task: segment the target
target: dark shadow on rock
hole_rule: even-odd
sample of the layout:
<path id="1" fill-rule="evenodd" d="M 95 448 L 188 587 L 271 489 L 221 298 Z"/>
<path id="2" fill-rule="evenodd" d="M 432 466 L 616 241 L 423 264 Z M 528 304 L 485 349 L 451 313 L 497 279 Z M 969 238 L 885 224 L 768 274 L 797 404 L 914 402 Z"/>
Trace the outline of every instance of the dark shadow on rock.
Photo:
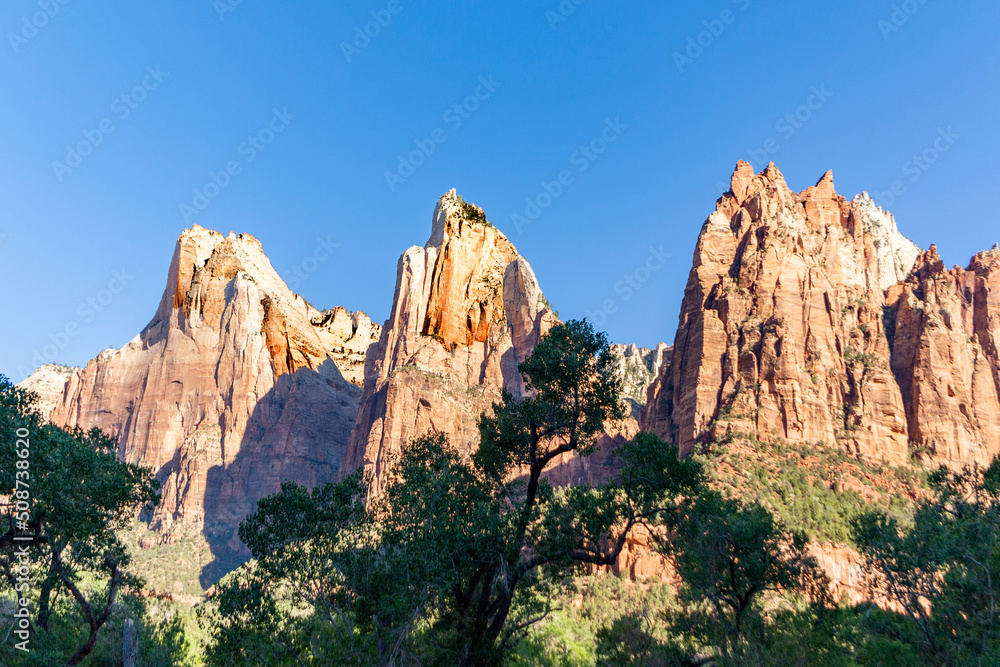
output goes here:
<path id="1" fill-rule="evenodd" d="M 317 369 L 304 369 L 278 377 L 273 388 L 258 402 L 249 420 L 237 454 L 228 465 L 217 465 L 208 470 L 204 503 L 205 521 L 203 533 L 214 559 L 201 570 L 200 583 L 206 589 L 250 558 L 250 552 L 238 537 L 238 523 L 255 510 L 258 500 L 279 491 L 281 482 L 290 480 L 311 488 L 333 480 L 343 458 L 357 411 L 361 389 L 346 380 L 333 362 L 328 359 Z M 223 443 L 224 454 L 231 444 Z"/>

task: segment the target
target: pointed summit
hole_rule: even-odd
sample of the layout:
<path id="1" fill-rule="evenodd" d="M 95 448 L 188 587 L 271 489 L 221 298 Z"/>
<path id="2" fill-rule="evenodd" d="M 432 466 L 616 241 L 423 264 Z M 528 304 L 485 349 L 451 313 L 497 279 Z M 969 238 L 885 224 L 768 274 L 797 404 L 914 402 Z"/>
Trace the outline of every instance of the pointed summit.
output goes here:
<path id="1" fill-rule="evenodd" d="M 750 185 L 754 177 L 754 171 L 752 165 L 745 161 L 741 160 L 737 162 L 734 172 L 731 177 L 731 191 L 738 201 L 741 202 L 745 199 L 749 191 Z"/>
<path id="2" fill-rule="evenodd" d="M 682 453 L 695 452 L 697 444 L 725 436 L 722 411 L 754 416 L 741 427 L 795 442 L 842 442 L 845 438 L 836 427 L 851 410 L 867 415 L 853 434 L 852 451 L 877 460 L 906 461 L 905 415 L 899 393 L 850 393 L 843 350 L 849 344 L 872 356 L 887 353 L 885 336 L 870 335 L 859 341 L 858 331 L 877 331 L 882 319 L 871 309 L 858 316 L 848 305 L 860 300 L 873 304 L 881 302 L 885 283 L 893 284 L 908 273 L 918 250 L 897 234 L 890 218 L 870 208 L 868 197 L 851 204 L 835 192 L 832 172 L 826 172 L 814 185 L 798 193 L 791 190 L 773 161 L 757 175 L 742 161 L 733 174 L 733 195 L 721 198 L 701 231 L 682 304 L 671 367 L 651 386 L 642 419 L 642 428 L 676 444 Z M 892 376 L 887 362 L 876 370 L 866 370 L 874 385 L 889 384 Z M 830 374 L 830 364 L 840 362 L 836 376 Z"/>
<path id="3" fill-rule="evenodd" d="M 816 182 L 816 187 L 824 186 L 828 185 L 832 190 L 833 186 L 833 173 L 832 169 L 824 173 L 824 175 Z"/>
<path id="4" fill-rule="evenodd" d="M 196 226 L 182 232 L 176 244 L 162 301 L 152 321 L 124 348 L 104 352 L 65 378 L 47 415 L 57 426 L 99 428 L 118 440 L 121 456 L 127 461 L 153 467 L 163 485 L 162 500 L 152 516 L 152 528 L 170 534 L 175 524 L 193 524 L 230 534 L 261 497 L 277 490 L 284 479 L 312 486 L 332 479 L 343 457 L 360 397 L 366 351 L 381 331 L 363 312 L 318 311 L 289 289 L 251 234 L 223 234 Z"/>
<path id="5" fill-rule="evenodd" d="M 431 239 L 425 246 L 408 248 L 399 259 L 392 308 L 379 342 L 370 349 L 361 404 L 341 470 L 341 476 L 362 468 L 374 474 L 373 490 L 380 489 L 393 456 L 412 439 L 430 430 L 445 433 L 454 446 L 472 452 L 478 442 L 477 415 L 489 409 L 505 390 L 518 397 L 524 390 L 517 366 L 556 321 L 530 267 L 503 233 L 487 221 L 482 210 L 451 191 L 439 200 L 433 215 Z"/>
<path id="6" fill-rule="evenodd" d="M 833 174 L 832 170 L 828 170 L 819 180 L 816 184 L 810 191 L 826 199 L 833 200 L 838 198 L 835 188 L 833 178 Z"/>
<path id="7" fill-rule="evenodd" d="M 772 160 L 761 173 L 761 175 L 776 183 L 780 181 L 784 184 L 785 180 L 782 174 L 774 162 Z"/>

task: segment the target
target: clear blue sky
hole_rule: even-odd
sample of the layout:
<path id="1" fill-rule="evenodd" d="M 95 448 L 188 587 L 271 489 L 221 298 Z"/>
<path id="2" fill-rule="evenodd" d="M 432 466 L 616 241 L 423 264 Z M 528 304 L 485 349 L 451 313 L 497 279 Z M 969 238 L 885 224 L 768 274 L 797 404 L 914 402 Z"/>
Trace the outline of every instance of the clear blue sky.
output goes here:
<path id="1" fill-rule="evenodd" d="M 2 277 L 0 371 L 18 380 L 51 336 L 74 326 L 53 360 L 79 366 L 103 348 L 125 344 L 149 321 L 161 294 L 175 239 L 188 223 L 257 235 L 278 271 L 288 275 L 317 249 L 317 237 L 340 245 L 296 289 L 317 306 L 363 309 L 379 322 L 389 316 L 397 258 L 405 248 L 426 242 L 435 200 L 451 187 L 483 208 L 533 265 L 544 290 L 564 318 L 584 316 L 612 299 L 617 310 L 603 325 L 615 342 L 671 342 L 697 233 L 737 160 L 769 149 L 792 188 L 803 189 L 832 167 L 839 192 L 849 197 L 863 190 L 888 192 L 896 179 L 906 188 L 891 207 L 903 232 L 923 248 L 936 241 L 946 262 L 962 264 L 1000 239 L 989 205 L 999 189 L 1000 7 L 995 3 L 878 0 L 818 3 L 715 0 L 693 3 L 584 1 L 558 22 L 559 0 L 505 3 L 413 2 L 367 2 L 174 1 L 8 0 L 0 10 L 0 79 L 5 87 L 0 112 L 0 270 Z M 573 179 L 532 224 L 517 229 L 511 219 L 565 169 Z M 185 220 L 179 209 L 232 160 L 238 172 L 202 212 Z M 385 174 L 438 130 L 434 152 L 406 179 L 389 187 Z M 646 263 L 652 246 L 672 256 L 628 298 L 614 286 Z M 94 137 L 102 125 L 115 128 L 70 170 L 52 166 L 67 161 L 67 147 Z M 121 269 L 128 284 L 99 313 L 82 303 L 100 296 Z M 616 139 L 592 160 L 575 151 L 602 136 L 608 118 L 627 126 L 605 132 Z M 951 128 L 947 148 L 927 170 L 910 162 Z M 261 152 L 244 142 L 271 123 L 275 109 L 295 117 L 274 120 L 277 132 Z M 345 55 L 344 48 L 373 19 L 372 11 L 388 25 L 367 27 L 376 37 Z M 445 113 L 478 92 L 465 117 Z M 810 101 L 805 123 L 782 120 Z M 689 63 L 674 56 L 700 40 Z"/>

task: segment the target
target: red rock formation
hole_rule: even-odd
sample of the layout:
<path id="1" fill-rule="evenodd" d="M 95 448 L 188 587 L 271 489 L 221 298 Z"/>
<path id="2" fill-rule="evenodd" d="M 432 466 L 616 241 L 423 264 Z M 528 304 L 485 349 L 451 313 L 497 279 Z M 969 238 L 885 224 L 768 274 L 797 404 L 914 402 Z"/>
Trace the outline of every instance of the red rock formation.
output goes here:
<path id="1" fill-rule="evenodd" d="M 1000 451 L 1000 384 L 1000 248 L 976 254 L 967 268 L 946 269 L 932 245 L 918 260 L 913 274 L 905 281 L 889 288 L 887 295 L 887 320 L 892 328 L 892 366 L 906 406 L 910 443 L 934 462 L 956 467 L 972 463 L 987 465 Z"/>
<path id="2" fill-rule="evenodd" d="M 445 432 L 453 443 L 470 450 L 478 440 L 477 417 L 499 399 L 504 387 L 517 397 L 524 390 L 516 367 L 536 345 L 541 335 L 558 321 L 545 304 L 531 268 L 502 233 L 487 222 L 481 210 L 461 200 L 452 190 L 440 199 L 434 213 L 432 233 L 426 247 L 410 247 L 399 260 L 392 311 L 379 340 L 367 353 L 364 393 L 341 472 L 342 476 L 362 467 L 374 473 L 376 490 L 391 457 L 408 441 L 431 431 Z"/>
<path id="3" fill-rule="evenodd" d="M 172 261 L 166 288 L 152 322 L 123 349 L 106 351 L 70 376 L 49 415 L 55 424 L 99 428 L 119 439 L 122 458 L 152 466 L 164 483 L 163 500 L 152 519 L 154 528 L 167 529 L 178 523 L 222 531 L 221 539 L 238 547 L 233 528 L 262 496 L 274 492 L 285 478 L 312 485 L 333 479 L 345 449 L 359 400 L 363 354 L 380 330 L 361 311 L 352 315 L 341 309 L 320 313 L 286 287 L 252 236 L 223 235 L 196 226 L 180 235 Z"/>
<path id="4" fill-rule="evenodd" d="M 829 589 L 834 601 L 845 601 L 850 604 L 858 604 L 872 599 L 872 593 L 866 582 L 862 556 L 849 546 L 827 543 L 810 543 L 807 547 L 807 553 L 815 558 L 819 566 L 827 575 L 830 585 Z M 882 608 L 886 606 L 884 600 L 876 600 Z"/>
<path id="5" fill-rule="evenodd" d="M 987 464 L 1000 450 L 1000 248 L 978 254 L 966 269 L 945 270 L 934 248 L 923 254 L 897 231 L 893 216 L 878 209 L 864 193 L 850 203 L 835 193 L 830 173 L 802 193 L 792 193 L 773 164 L 757 176 L 741 161 L 732 178 L 731 191 L 723 196 L 701 231 L 683 302 L 672 363 L 665 366 L 649 389 L 642 427 L 677 443 L 684 453 L 692 452 L 696 443 L 719 439 L 729 433 L 796 442 L 838 444 L 869 459 L 905 463 L 910 450 L 923 453 L 929 465 Z"/>
<path id="6" fill-rule="evenodd" d="M 531 267 L 501 232 L 487 222 L 484 214 L 451 191 L 441 198 L 435 210 L 431 235 L 426 247 L 411 247 L 400 257 L 393 306 L 378 343 L 368 351 L 363 397 L 340 475 L 363 468 L 373 473 L 376 493 L 390 460 L 408 441 L 432 431 L 445 433 L 451 442 L 470 452 L 478 442 L 477 418 L 499 400 L 504 389 L 519 398 L 526 391 L 517 367 L 535 347 L 543 334 L 559 321 L 547 306 Z M 547 476 L 555 485 L 603 482 L 615 471 L 614 449 L 639 431 L 636 416 L 610 427 L 599 443 L 599 452 L 584 458 L 567 455 L 555 461 Z M 666 345 L 657 354 L 666 355 Z"/>
<path id="7" fill-rule="evenodd" d="M 697 442 L 711 440 L 731 431 L 796 442 L 840 443 L 854 452 L 899 463 L 907 460 L 906 412 L 888 363 L 889 351 L 882 324 L 883 288 L 906 276 L 918 249 L 898 234 L 893 219 L 862 194 L 850 203 L 835 193 L 830 173 L 799 195 L 791 191 L 773 163 L 758 176 L 742 161 L 733 175 L 731 191 L 720 198 L 699 237 L 681 311 L 671 364 L 665 366 L 649 391 L 642 427 L 676 443 L 684 454 L 692 452 Z"/>

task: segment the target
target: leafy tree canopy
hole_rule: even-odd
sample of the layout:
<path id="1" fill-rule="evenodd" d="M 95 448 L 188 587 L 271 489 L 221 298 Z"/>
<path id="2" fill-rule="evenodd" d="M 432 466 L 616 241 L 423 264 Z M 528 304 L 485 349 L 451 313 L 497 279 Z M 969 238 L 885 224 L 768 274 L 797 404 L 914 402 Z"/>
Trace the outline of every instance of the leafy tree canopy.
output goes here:
<path id="1" fill-rule="evenodd" d="M 987 468 L 967 467 L 957 472 L 942 468 L 930 475 L 934 496 L 918 504 L 912 526 L 904 527 L 896 518 L 877 511 L 865 514 L 854 522 L 854 534 L 866 560 L 866 572 L 869 586 L 902 609 L 917 631 L 920 638 L 912 643 L 927 659 L 939 664 L 1000 664 L 1000 625 L 997 606 L 1000 595 L 1000 461 L 999 457 Z"/>
<path id="2" fill-rule="evenodd" d="M 471 456 L 457 450 L 441 434 L 429 434 L 406 445 L 383 480 L 383 492 L 366 500 L 370 485 L 359 475 L 311 491 L 289 484 L 278 495 L 261 502 L 256 513 L 241 525 L 241 537 L 251 547 L 255 562 L 224 581 L 212 610 L 215 637 L 209 655 L 210 664 L 277 664 L 446 664 L 487 665 L 501 662 L 532 625 L 549 613 L 545 583 L 583 564 L 610 565 L 616 561 L 630 531 L 640 524 L 652 525 L 676 510 L 679 496 L 697 491 L 702 473 L 696 461 L 679 459 L 676 448 L 644 433 L 617 449 L 623 467 L 619 478 L 594 487 L 552 488 L 544 473 L 566 454 L 585 456 L 593 452 L 606 424 L 622 418 L 621 385 L 606 338 L 585 322 L 572 321 L 553 327 L 519 368 L 529 391 L 521 399 L 506 393 L 479 422 L 480 444 Z M 271 640 L 253 627 L 277 631 Z"/>
<path id="3" fill-rule="evenodd" d="M 44 645 L 53 611 L 53 596 L 65 591 L 75 602 L 86 629 L 83 642 L 68 658 L 68 664 L 78 664 L 91 652 L 122 591 L 136 589 L 142 583 L 128 573 L 129 553 L 115 532 L 126 527 L 140 510 L 151 509 L 158 500 L 158 483 L 149 469 L 118 460 L 116 442 L 99 431 L 64 430 L 44 421 L 35 408 L 37 396 L 11 384 L 8 379 L 0 375 L 0 567 L 3 571 L 0 592 L 13 592 L 30 603 L 30 646 Z"/>

